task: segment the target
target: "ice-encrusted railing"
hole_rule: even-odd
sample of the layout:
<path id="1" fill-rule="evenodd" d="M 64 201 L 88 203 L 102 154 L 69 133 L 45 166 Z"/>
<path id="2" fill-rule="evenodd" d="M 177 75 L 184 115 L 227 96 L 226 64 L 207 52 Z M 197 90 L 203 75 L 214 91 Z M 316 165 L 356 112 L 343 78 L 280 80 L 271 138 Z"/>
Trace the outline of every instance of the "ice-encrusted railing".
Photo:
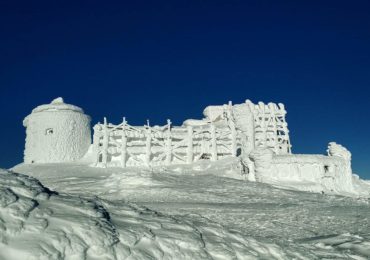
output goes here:
<path id="1" fill-rule="evenodd" d="M 258 104 L 254 104 L 248 100 L 246 102 L 249 106 L 252 112 L 254 117 L 255 139 L 255 144 L 257 145 L 262 142 L 276 154 L 291 154 L 291 145 L 289 135 L 288 125 L 285 119 L 286 113 L 287 113 L 285 109 L 284 104 L 280 103 L 279 104 L 271 103 L 265 104 L 262 102 L 258 102 Z"/>
<path id="2" fill-rule="evenodd" d="M 104 118 L 104 124 L 99 123 L 94 126 L 93 151 L 97 166 L 118 166 L 122 167 L 131 166 L 152 166 L 176 164 L 189 164 L 197 161 L 200 159 L 209 159 L 213 161 L 229 156 L 236 157 L 237 150 L 239 142 L 235 125 L 231 122 L 225 126 L 217 126 L 212 122 L 208 124 L 200 126 L 173 126 L 170 120 L 167 120 L 167 124 L 163 126 L 150 126 L 149 121 L 143 126 L 130 126 L 124 117 L 122 123 L 115 125 L 108 123 L 106 118 Z"/>

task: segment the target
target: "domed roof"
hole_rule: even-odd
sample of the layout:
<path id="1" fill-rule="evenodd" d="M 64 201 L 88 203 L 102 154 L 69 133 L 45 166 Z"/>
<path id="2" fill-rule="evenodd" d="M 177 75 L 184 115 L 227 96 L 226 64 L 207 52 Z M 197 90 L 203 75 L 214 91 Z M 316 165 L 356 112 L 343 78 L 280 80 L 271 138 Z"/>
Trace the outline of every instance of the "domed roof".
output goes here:
<path id="1" fill-rule="evenodd" d="M 26 128 L 28 124 L 28 119 L 34 114 L 44 112 L 52 112 L 67 111 L 71 111 L 84 114 L 84 110 L 79 107 L 74 105 L 64 103 L 63 97 L 59 97 L 55 99 L 49 104 L 46 104 L 38 106 L 34 109 L 32 110 L 31 114 L 26 117 L 23 121 L 23 124 Z"/>
<path id="2" fill-rule="evenodd" d="M 35 113 L 47 111 L 63 111 L 67 110 L 77 112 L 84 113 L 84 112 L 81 108 L 74 105 L 64 103 L 64 101 L 62 97 L 59 97 L 55 99 L 49 104 L 47 104 L 41 105 L 32 110 L 32 113 Z"/>

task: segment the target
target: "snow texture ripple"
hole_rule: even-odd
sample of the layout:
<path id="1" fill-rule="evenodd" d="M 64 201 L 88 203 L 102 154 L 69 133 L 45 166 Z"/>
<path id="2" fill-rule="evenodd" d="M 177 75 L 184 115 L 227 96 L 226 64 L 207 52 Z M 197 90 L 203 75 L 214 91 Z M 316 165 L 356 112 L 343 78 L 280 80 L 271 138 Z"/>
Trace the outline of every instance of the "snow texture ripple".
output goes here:
<path id="1" fill-rule="evenodd" d="M 203 259 L 202 255 L 195 254 L 201 245 L 189 255 L 189 243 L 204 243 L 203 251 L 209 259 L 369 259 L 370 227 L 370 203 L 369 198 L 370 182 L 358 179 L 354 181 L 355 189 L 364 191 L 360 197 L 349 197 L 329 195 L 277 188 L 267 184 L 245 181 L 232 161 L 211 163 L 205 161 L 192 165 L 186 165 L 152 169 L 126 168 L 95 168 L 84 165 L 72 164 L 20 165 L 12 169 L 37 178 L 52 189 L 75 198 L 83 196 L 93 201 L 98 201 L 110 215 L 110 221 L 122 235 L 131 224 L 126 212 L 128 205 L 135 208 L 134 212 L 141 211 L 154 216 L 150 221 L 164 225 L 162 221 L 170 221 L 171 225 L 179 225 L 177 229 L 191 228 L 190 234 L 193 239 L 182 234 L 169 236 L 171 241 L 176 237 L 177 243 L 184 246 L 174 250 L 169 248 L 164 250 L 169 256 L 155 256 L 154 259 Z M 151 233 L 156 232 L 156 241 L 169 234 L 167 229 L 154 229 L 136 215 L 134 219 L 136 225 L 145 230 L 151 229 Z M 130 205 L 127 201 L 135 202 Z"/>
<path id="2" fill-rule="evenodd" d="M 85 198 L 75 195 L 65 195 L 52 191 L 45 187 L 36 179 L 23 175 L 2 170 L 0 176 L 0 259 L 18 260 L 29 259 L 136 259 L 285 259 L 292 257 L 291 253 L 272 243 L 262 243 L 252 238 L 245 237 L 241 233 L 234 231 L 229 231 L 219 224 L 196 214 L 189 214 L 180 217 L 165 215 L 141 206 L 121 200 L 110 202 L 93 197 Z M 300 259 L 299 255 L 295 254 L 294 257 Z"/>

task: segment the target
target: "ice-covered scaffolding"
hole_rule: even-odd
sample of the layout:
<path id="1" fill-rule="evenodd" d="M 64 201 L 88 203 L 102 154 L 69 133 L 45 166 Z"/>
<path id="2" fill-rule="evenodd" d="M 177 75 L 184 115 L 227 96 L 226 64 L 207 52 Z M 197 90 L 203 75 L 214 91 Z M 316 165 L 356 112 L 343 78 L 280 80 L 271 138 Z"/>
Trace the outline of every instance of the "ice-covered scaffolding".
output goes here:
<path id="1" fill-rule="evenodd" d="M 238 138 L 235 130 L 231 132 L 229 127 L 222 127 L 218 126 L 214 123 L 198 126 L 172 126 L 170 119 L 165 126 L 150 126 L 149 122 L 143 126 L 130 126 L 124 118 L 123 123 L 116 125 L 108 124 L 106 117 L 103 124 L 98 123 L 94 126 L 93 149 L 97 165 L 106 166 L 152 166 L 176 164 L 189 164 L 197 161 L 200 159 L 207 159 L 214 161 L 229 156 L 236 156 Z"/>
<path id="2" fill-rule="evenodd" d="M 291 150 L 289 138 L 289 133 L 285 119 L 286 112 L 282 104 L 277 105 L 272 103 L 265 105 L 261 102 L 256 106 L 247 99 L 246 103 L 233 106 L 231 102 L 221 106 L 209 106 L 204 111 L 205 118 L 201 120 L 188 119 L 180 126 L 173 126 L 170 120 L 163 126 L 150 126 L 149 121 L 143 126 L 130 126 L 125 118 L 119 125 L 110 124 L 105 117 L 103 122 L 94 126 L 93 149 L 94 156 L 97 165 L 108 166 L 151 166 L 192 163 L 202 159 L 208 159 L 214 161 L 230 156 L 235 158 L 246 146 L 249 151 L 256 146 L 263 144 L 270 148 L 277 154 L 289 154 Z"/>
<path id="3" fill-rule="evenodd" d="M 286 113 L 285 106 L 281 103 L 277 104 L 273 103 L 264 104 L 263 102 L 259 102 L 255 105 L 249 101 L 250 102 L 246 101 L 250 107 L 254 117 L 255 141 L 255 145 L 263 144 L 275 152 L 275 154 L 291 154 L 291 147 L 288 127 L 287 123 L 285 119 Z"/>

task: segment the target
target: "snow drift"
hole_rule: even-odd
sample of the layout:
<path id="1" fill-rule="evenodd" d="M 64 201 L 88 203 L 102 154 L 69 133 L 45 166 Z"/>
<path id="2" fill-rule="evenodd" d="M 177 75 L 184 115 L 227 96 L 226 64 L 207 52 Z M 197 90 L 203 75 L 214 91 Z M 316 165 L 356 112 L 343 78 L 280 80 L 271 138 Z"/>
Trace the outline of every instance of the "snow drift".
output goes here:
<path id="1" fill-rule="evenodd" d="M 166 216 L 143 207 L 123 201 L 109 202 L 97 199 L 89 199 L 76 196 L 58 194 L 45 187 L 36 179 L 23 175 L 0 170 L 0 259 L 49 259 L 177 259 L 281 259 L 289 257 L 279 246 L 272 244 L 259 242 L 254 239 L 244 237 L 237 232 L 228 231 L 218 224 L 197 215 L 188 215 L 181 218 Z"/>

